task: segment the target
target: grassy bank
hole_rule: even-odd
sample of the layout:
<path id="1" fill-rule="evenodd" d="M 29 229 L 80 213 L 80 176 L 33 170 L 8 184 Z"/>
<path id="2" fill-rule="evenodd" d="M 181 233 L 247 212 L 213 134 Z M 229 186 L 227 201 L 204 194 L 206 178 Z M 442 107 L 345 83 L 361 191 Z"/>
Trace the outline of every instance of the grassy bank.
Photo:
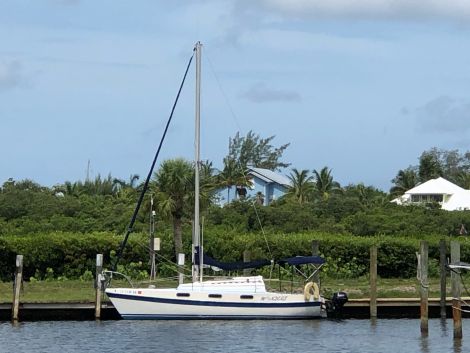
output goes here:
<path id="1" fill-rule="evenodd" d="M 75 280 L 67 280 L 63 281 L 48 281 L 24 282 L 21 298 L 21 302 L 38 303 L 56 302 L 60 303 L 69 302 L 90 302 L 94 301 L 94 291 L 92 282 Z M 325 297 L 329 297 L 334 292 L 339 291 L 343 291 L 347 292 L 350 298 L 368 298 L 370 293 L 369 290 L 369 283 L 367 278 L 360 278 L 356 279 L 322 279 L 322 293 Z M 415 278 L 409 279 L 379 279 L 378 284 L 378 295 L 380 298 L 419 297 L 419 284 Z M 12 299 L 13 282 L 0 282 L 0 303 L 10 303 Z M 439 297 L 439 278 L 430 278 L 429 297 Z M 176 285 L 176 282 L 166 281 L 161 281 L 156 284 L 159 287 L 167 286 L 171 287 Z M 278 282 L 267 283 L 270 288 L 276 291 L 279 287 Z M 290 283 L 284 282 L 283 290 L 290 291 Z M 127 286 L 126 283 L 118 282 L 114 282 L 113 286 Z M 301 287 L 294 285 L 294 291 L 301 291 Z M 450 294 L 450 280 L 447 285 Z"/>

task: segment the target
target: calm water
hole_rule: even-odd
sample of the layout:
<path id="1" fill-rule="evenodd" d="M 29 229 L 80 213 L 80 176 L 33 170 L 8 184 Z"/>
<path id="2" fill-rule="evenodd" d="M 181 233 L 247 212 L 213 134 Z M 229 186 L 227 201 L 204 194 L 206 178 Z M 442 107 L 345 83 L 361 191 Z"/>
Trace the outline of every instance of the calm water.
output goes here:
<path id="1" fill-rule="evenodd" d="M 459 353 L 470 352 L 470 320 L 463 320 L 464 338 L 461 342 L 453 342 L 452 321 L 430 320 L 429 338 L 421 338 L 418 320 L 381 320 L 375 321 L 360 320 L 332 321 L 328 320 L 308 321 L 131 321 L 79 322 L 70 321 L 56 322 L 26 322 L 13 326 L 7 322 L 0 322 L 0 352 L 58 352 L 62 353 L 77 352 L 126 352 L 130 353 L 161 352 L 169 353 L 174 352 L 189 353 L 200 352 L 294 352 L 298 353 L 317 352 L 388 352 L 392 353 L 417 352 L 454 352 Z"/>

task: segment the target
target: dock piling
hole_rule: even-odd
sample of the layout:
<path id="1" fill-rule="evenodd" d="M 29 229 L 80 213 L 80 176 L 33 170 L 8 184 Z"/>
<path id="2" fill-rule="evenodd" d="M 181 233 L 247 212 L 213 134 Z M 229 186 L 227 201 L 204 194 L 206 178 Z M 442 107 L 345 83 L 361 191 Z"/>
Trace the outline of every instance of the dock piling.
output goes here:
<path id="1" fill-rule="evenodd" d="M 12 305 L 12 321 L 14 322 L 18 321 L 19 317 L 20 292 L 21 288 L 22 281 L 23 261 L 23 255 L 17 255 L 16 258 L 16 266 L 14 282 L 13 300 Z"/>
<path id="2" fill-rule="evenodd" d="M 454 339 L 462 339 L 462 323 L 461 316 L 462 316 L 460 300 L 460 269 L 453 269 L 451 273 L 452 291 L 452 307 L 454 330 L 453 335 Z M 460 244 L 456 241 L 451 241 L 451 263 L 455 263 L 460 262 Z"/>
<path id="3" fill-rule="evenodd" d="M 319 240 L 313 240 L 311 244 L 312 248 L 312 256 L 319 256 Z M 319 273 L 318 271 L 313 275 L 312 279 L 314 282 L 318 284 L 319 282 Z"/>
<path id="4" fill-rule="evenodd" d="M 446 319 L 446 297 L 447 293 L 446 284 L 446 247 L 446 243 L 445 239 L 441 239 L 439 244 L 440 256 L 440 315 L 441 319 Z"/>
<path id="5" fill-rule="evenodd" d="M 103 259 L 103 255 L 101 254 L 97 254 L 96 257 L 96 266 L 95 287 L 95 319 L 99 320 L 101 317 L 101 310 L 102 288 L 102 281 Z"/>
<path id="6" fill-rule="evenodd" d="M 377 246 L 373 245 L 370 249 L 370 317 L 373 318 L 377 317 Z"/>
<path id="7" fill-rule="evenodd" d="M 428 335 L 428 288 L 429 290 L 428 281 L 428 242 L 424 241 L 420 241 L 420 249 L 418 267 L 418 278 L 420 282 L 420 317 L 421 321 L 420 326 L 422 335 Z"/>

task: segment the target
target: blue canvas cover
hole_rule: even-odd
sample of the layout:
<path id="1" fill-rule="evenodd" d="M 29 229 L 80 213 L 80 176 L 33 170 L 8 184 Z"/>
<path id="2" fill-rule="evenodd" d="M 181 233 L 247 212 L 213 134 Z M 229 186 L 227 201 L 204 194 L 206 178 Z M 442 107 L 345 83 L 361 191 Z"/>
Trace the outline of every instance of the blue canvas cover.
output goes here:
<path id="1" fill-rule="evenodd" d="M 229 263 L 221 262 L 214 259 L 203 253 L 203 264 L 219 268 L 226 271 L 231 271 L 243 269 L 254 268 L 260 268 L 271 264 L 270 260 L 257 260 L 249 262 L 245 262 L 241 261 Z M 199 247 L 196 247 L 195 259 L 194 264 L 199 266 Z"/>
<path id="2" fill-rule="evenodd" d="M 295 257 L 285 258 L 278 261 L 278 264 L 282 265 L 287 264 L 293 266 L 298 265 L 311 264 L 320 265 L 325 263 L 325 261 L 322 257 L 318 256 L 299 256 Z"/>

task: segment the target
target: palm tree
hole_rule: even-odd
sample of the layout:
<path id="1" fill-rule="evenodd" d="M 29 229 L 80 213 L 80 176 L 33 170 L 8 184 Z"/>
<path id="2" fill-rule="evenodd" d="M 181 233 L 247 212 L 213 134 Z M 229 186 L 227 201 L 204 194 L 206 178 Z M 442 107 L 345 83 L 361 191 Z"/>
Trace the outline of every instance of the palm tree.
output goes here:
<path id="1" fill-rule="evenodd" d="M 317 170 L 313 170 L 314 177 L 315 181 L 315 188 L 316 192 L 320 195 L 323 200 L 327 201 L 331 192 L 337 192 L 341 190 L 339 183 L 333 180 L 333 176 L 331 174 L 332 170 L 325 166 L 318 172 Z"/>
<path id="2" fill-rule="evenodd" d="M 186 208 L 190 203 L 194 188 L 194 169 L 192 163 L 181 158 L 165 160 L 155 174 L 154 179 L 156 190 L 155 194 L 156 198 L 156 204 L 158 209 L 161 213 L 170 217 L 173 223 L 174 243 L 174 247 L 176 256 L 183 252 L 182 237 L 182 221 Z"/>
<path id="3" fill-rule="evenodd" d="M 217 176 L 217 182 L 218 186 L 223 188 L 227 188 L 227 204 L 230 200 L 230 191 L 232 186 L 240 186 L 242 187 L 251 185 L 249 181 L 246 177 L 246 173 L 242 167 L 235 159 L 226 157 L 224 160 L 224 168 Z"/>
<path id="4" fill-rule="evenodd" d="M 295 168 L 293 168 L 289 178 L 291 181 L 291 185 L 288 189 L 287 193 L 288 197 L 290 196 L 300 204 L 307 202 L 309 197 L 312 193 L 314 189 L 313 176 L 309 176 L 309 171 L 304 169 L 300 171 Z"/>
<path id="5" fill-rule="evenodd" d="M 470 173 L 463 171 L 461 171 L 457 176 L 457 184 L 465 189 L 470 189 Z"/>
<path id="6" fill-rule="evenodd" d="M 212 166 L 212 162 L 208 161 L 201 161 L 199 165 L 199 190 L 200 210 L 207 209 L 214 199 L 215 195 L 215 190 L 218 188 L 217 177 L 215 174 L 216 169 Z M 191 191 L 189 197 L 192 200 L 194 200 L 195 194 L 194 179 L 194 175 L 193 173 Z M 194 203 L 193 201 L 190 203 L 191 207 L 190 209 L 193 214 L 194 210 Z M 193 172 L 194 174 L 194 167 Z"/>
<path id="7" fill-rule="evenodd" d="M 77 182 L 73 183 L 69 181 L 66 181 L 63 186 L 65 191 L 64 193 L 68 195 L 75 196 L 77 196 Z"/>
<path id="8" fill-rule="evenodd" d="M 442 164 L 436 154 L 432 151 L 427 151 L 422 154 L 419 160 L 419 164 L 418 171 L 419 179 L 421 182 L 425 182 L 431 179 L 436 178 L 443 175 L 443 171 Z"/>
<path id="9" fill-rule="evenodd" d="M 395 185 L 390 189 L 390 194 L 393 196 L 398 196 L 403 195 L 406 191 L 415 187 L 418 183 L 418 175 L 415 169 L 411 167 L 404 170 L 399 170 L 396 176 L 392 181 Z"/>
<path id="10" fill-rule="evenodd" d="M 183 218 L 194 211 L 194 194 L 195 190 L 194 177 L 194 164 L 182 158 L 177 158 L 164 161 L 154 176 L 154 192 L 157 209 L 164 215 L 170 217 L 173 223 L 174 242 L 175 254 L 182 253 L 183 248 L 182 241 L 182 230 Z M 215 185 L 213 173 L 212 163 L 208 162 L 200 162 L 200 190 L 199 197 L 201 210 L 205 209 L 211 204 L 214 194 Z"/>
<path id="11" fill-rule="evenodd" d="M 124 179 L 115 178 L 113 179 L 112 186 L 113 191 L 115 194 L 119 194 L 122 190 L 130 188 L 131 189 L 136 189 L 138 185 L 137 184 L 138 179 L 139 180 L 140 176 L 137 174 L 131 174 L 127 183 Z"/>

